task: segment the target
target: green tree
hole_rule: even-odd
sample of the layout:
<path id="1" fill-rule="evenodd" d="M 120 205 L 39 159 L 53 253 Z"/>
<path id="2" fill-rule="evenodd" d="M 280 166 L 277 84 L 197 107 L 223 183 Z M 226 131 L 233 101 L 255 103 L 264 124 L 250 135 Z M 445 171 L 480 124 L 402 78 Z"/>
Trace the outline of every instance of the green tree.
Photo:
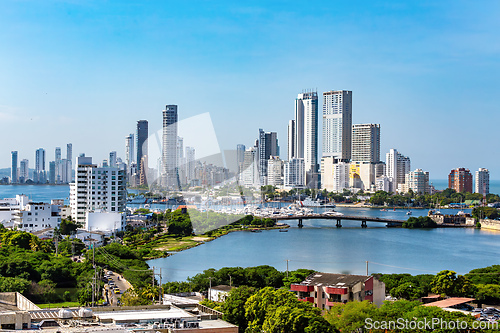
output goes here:
<path id="1" fill-rule="evenodd" d="M 247 321 L 245 317 L 245 304 L 249 297 L 255 293 L 255 289 L 247 286 L 240 286 L 240 287 L 232 289 L 229 294 L 222 306 L 221 311 L 224 315 L 223 319 L 233 324 L 238 325 L 240 332 L 244 332 L 247 327 Z"/>
<path id="2" fill-rule="evenodd" d="M 443 295 L 452 296 L 469 296 L 474 294 L 475 288 L 471 281 L 466 277 L 461 275 L 457 276 L 455 271 L 445 270 L 440 272 L 435 276 L 431 282 L 431 289 L 434 293 Z"/>
<path id="3" fill-rule="evenodd" d="M 338 304 L 333 306 L 328 312 L 325 317 L 328 322 L 336 329 L 342 332 L 347 332 L 364 331 L 365 321 L 368 318 L 373 318 L 376 316 L 377 308 L 374 304 L 367 301 L 360 302 L 354 301 L 356 302 L 349 302 L 345 304 Z"/>
<path id="4" fill-rule="evenodd" d="M 70 220 L 64 219 L 62 219 L 59 228 L 60 234 L 65 235 L 71 235 L 74 233 L 75 233 L 79 226 L 78 224 Z"/>

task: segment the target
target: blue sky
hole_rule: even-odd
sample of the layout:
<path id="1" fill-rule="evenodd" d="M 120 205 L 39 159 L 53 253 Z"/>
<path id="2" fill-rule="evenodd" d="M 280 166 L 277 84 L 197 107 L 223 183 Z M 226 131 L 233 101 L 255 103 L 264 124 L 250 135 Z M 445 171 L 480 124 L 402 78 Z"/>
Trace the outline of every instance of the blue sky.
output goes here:
<path id="1" fill-rule="evenodd" d="M 1 125 L 0 167 L 9 167 L 11 150 L 18 150 L 20 159 L 28 158 L 33 166 L 35 150 L 40 147 L 46 148 L 48 161 L 54 159 L 54 148 L 72 141 L 75 155 L 83 152 L 101 161 L 113 149 L 123 158 L 125 136 L 134 132 L 137 119 L 148 119 L 152 130 L 161 127 L 161 112 L 166 104 L 178 104 L 180 119 L 210 111 L 222 149 L 234 149 L 237 143 L 250 145 L 257 136 L 259 128 L 278 132 L 283 158 L 286 158 L 286 125 L 293 116 L 294 98 L 304 89 L 317 89 L 319 93 L 334 89 L 353 90 L 353 123 L 380 123 L 383 159 L 388 148 L 395 148 L 412 159 L 412 169 L 421 168 L 430 172 L 431 178 L 445 178 L 452 167 L 489 168 L 492 179 L 500 179 L 500 158 L 495 154 L 499 119 L 497 96 L 500 86 L 500 1 L 440 1 L 317 1 L 313 3 L 289 1 L 190 1 L 72 1 L 2 0 L 0 5 L 0 120 Z"/>

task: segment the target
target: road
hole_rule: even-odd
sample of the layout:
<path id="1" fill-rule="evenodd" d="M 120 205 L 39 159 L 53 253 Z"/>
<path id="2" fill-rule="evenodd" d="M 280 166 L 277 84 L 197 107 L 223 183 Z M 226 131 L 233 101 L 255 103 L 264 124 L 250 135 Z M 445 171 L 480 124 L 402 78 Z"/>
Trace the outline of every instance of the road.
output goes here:
<path id="1" fill-rule="evenodd" d="M 107 299 L 110 305 L 115 306 L 117 305 L 117 301 L 121 298 L 121 296 L 127 289 L 132 288 L 131 284 L 120 275 L 119 274 L 114 272 L 108 271 L 110 276 L 111 276 L 109 281 L 113 281 L 114 282 L 114 286 L 110 287 L 109 284 L 105 284 L 105 293 L 107 293 Z M 115 293 L 114 290 L 116 287 L 120 289 L 120 293 Z"/>

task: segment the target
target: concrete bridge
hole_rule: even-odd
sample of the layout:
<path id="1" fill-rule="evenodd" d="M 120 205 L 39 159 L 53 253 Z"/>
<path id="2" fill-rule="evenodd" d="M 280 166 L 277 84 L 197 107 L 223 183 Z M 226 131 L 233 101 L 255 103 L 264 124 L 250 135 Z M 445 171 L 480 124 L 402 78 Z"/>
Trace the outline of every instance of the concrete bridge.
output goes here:
<path id="1" fill-rule="evenodd" d="M 309 215 L 293 215 L 285 216 L 269 217 L 275 221 L 298 220 L 298 226 L 299 228 L 303 227 L 303 220 L 310 219 L 327 219 L 336 220 L 336 227 L 338 228 L 342 227 L 341 220 L 361 221 L 361 228 L 367 228 L 367 222 L 373 222 L 386 223 L 386 226 L 390 227 L 401 226 L 406 220 L 386 219 L 387 218 L 372 217 L 356 216 L 336 215 L 309 214 L 307 214 Z"/>

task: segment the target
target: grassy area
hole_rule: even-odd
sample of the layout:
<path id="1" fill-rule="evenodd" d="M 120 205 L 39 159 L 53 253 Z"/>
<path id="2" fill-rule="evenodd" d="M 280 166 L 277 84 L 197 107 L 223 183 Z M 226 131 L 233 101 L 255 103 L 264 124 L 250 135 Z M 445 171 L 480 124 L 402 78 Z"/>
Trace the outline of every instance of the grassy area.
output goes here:
<path id="1" fill-rule="evenodd" d="M 199 237 L 195 236 L 178 237 L 172 236 L 167 237 L 163 236 L 161 242 L 155 243 L 155 249 L 163 251 L 178 251 L 195 246 L 201 242 L 193 239 L 199 239 Z M 211 237 L 207 237 L 206 236 L 207 240 L 211 240 Z"/>
<path id="2" fill-rule="evenodd" d="M 81 305 L 77 302 L 63 302 L 61 303 L 55 303 L 41 304 L 37 304 L 37 306 L 43 309 L 50 308 L 70 307 L 78 307 Z"/>

